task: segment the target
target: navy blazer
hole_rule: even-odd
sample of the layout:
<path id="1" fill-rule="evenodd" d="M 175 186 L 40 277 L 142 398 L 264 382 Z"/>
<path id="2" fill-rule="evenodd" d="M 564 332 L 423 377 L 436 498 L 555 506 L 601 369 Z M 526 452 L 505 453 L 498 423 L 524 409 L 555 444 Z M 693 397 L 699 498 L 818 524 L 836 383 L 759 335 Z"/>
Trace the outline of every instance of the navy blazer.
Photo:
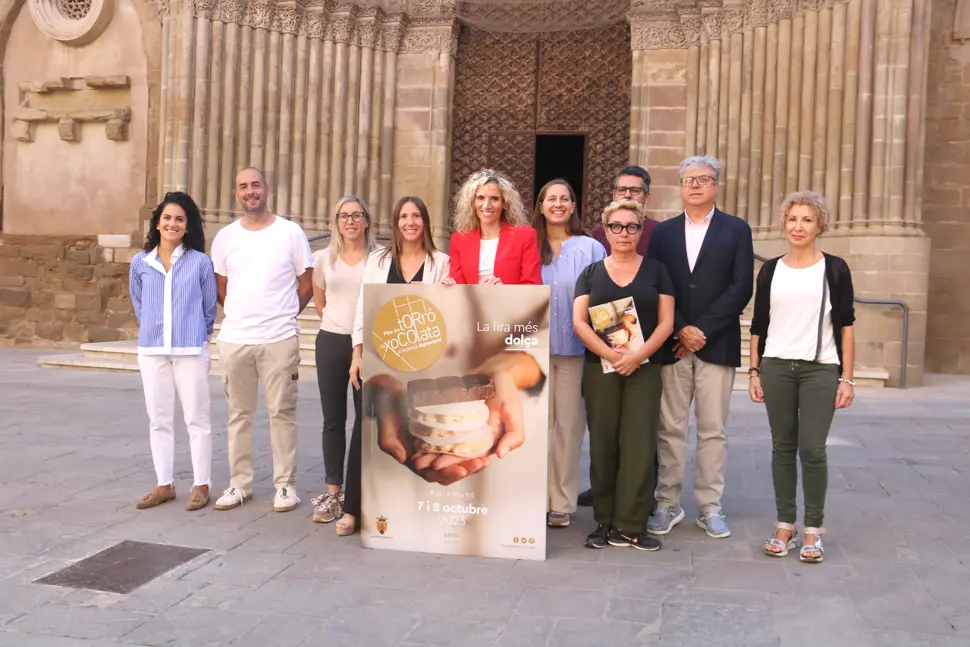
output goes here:
<path id="1" fill-rule="evenodd" d="M 741 363 L 741 337 L 740 316 L 751 298 L 753 291 L 753 245 L 751 229 L 746 221 L 715 209 L 694 269 L 691 273 L 686 250 L 685 213 L 660 223 L 653 232 L 647 256 L 661 261 L 666 267 L 675 287 L 675 311 L 674 336 L 686 325 L 697 326 L 707 337 L 706 345 L 696 354 L 702 361 L 718 365 L 739 367 Z M 673 348 L 675 341 L 673 337 L 665 344 L 661 362 L 665 364 L 676 363 Z"/>

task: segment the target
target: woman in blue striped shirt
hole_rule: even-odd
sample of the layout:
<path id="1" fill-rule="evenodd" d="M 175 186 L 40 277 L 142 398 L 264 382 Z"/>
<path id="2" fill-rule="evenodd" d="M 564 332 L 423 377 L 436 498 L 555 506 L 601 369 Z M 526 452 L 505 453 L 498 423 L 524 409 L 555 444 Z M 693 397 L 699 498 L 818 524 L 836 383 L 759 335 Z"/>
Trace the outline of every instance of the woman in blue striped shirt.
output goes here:
<path id="1" fill-rule="evenodd" d="M 153 213 L 144 249 L 135 256 L 130 265 L 130 291 L 132 304 L 140 325 L 138 340 L 138 360 L 150 423 L 150 442 L 158 485 L 137 503 L 137 509 L 150 508 L 174 499 L 174 457 L 175 449 L 174 418 L 176 393 L 180 400 L 189 437 L 195 483 L 185 509 L 192 511 L 208 506 L 211 480 L 211 433 L 208 344 L 217 312 L 217 291 L 213 264 L 206 254 L 202 218 L 198 207 L 191 197 L 181 192 L 167 193 Z"/>
<path id="2" fill-rule="evenodd" d="M 573 330 L 573 297 L 577 278 L 588 265 L 606 258 L 607 253 L 603 245 L 585 233 L 580 220 L 576 195 L 569 183 L 557 178 L 544 185 L 538 195 L 533 217 L 540 250 L 542 282 L 550 287 L 550 365 L 547 524 L 551 527 L 564 527 L 570 524 L 571 514 L 575 513 L 579 491 L 581 445 L 586 427 L 586 416 L 581 386 L 585 347 Z"/>

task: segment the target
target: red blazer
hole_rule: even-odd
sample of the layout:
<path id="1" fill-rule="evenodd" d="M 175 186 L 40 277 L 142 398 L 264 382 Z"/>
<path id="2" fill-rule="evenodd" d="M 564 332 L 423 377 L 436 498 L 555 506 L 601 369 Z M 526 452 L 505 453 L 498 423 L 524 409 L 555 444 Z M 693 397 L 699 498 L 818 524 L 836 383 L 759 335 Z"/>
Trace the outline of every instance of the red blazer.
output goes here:
<path id="1" fill-rule="evenodd" d="M 500 234 L 495 263 L 494 273 L 505 285 L 528 284 L 541 285 L 541 262 L 536 232 L 532 227 L 503 224 Z M 470 231 L 453 233 L 451 237 L 450 244 L 451 277 L 459 284 L 478 284 L 478 276 L 481 237 L 480 230 L 476 228 Z"/>

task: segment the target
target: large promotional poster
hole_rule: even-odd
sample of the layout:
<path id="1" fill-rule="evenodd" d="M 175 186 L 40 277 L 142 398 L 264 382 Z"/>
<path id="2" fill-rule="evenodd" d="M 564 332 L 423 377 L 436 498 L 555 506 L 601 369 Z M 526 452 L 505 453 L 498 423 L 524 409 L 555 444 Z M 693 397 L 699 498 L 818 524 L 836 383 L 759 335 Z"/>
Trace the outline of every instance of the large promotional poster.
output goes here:
<path id="1" fill-rule="evenodd" d="M 542 286 L 390 285 L 364 285 L 364 306 L 361 543 L 371 548 L 536 560 L 545 560 L 547 468 L 549 337 L 549 288 Z"/>

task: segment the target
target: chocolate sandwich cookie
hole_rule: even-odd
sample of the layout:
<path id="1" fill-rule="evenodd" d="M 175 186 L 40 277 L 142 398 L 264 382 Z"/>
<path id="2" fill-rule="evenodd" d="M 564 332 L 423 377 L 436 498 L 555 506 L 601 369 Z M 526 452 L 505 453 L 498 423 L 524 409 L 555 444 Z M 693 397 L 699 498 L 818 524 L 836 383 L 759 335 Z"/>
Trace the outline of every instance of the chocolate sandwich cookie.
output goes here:
<path id="1" fill-rule="evenodd" d="M 437 405 L 484 400 L 494 397 L 495 391 L 494 383 L 488 374 L 471 374 L 463 376 L 449 376 L 432 379 L 411 380 L 408 385 L 408 398 L 411 409 L 416 408 Z"/>

